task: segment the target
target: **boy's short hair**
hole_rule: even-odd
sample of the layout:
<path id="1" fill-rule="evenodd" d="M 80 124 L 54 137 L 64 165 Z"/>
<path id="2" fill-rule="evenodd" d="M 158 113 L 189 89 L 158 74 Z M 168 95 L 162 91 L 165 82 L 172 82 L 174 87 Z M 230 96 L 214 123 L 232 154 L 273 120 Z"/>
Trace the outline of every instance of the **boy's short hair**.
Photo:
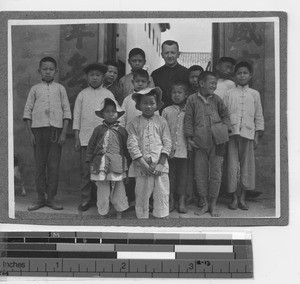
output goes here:
<path id="1" fill-rule="evenodd" d="M 186 93 L 188 90 L 188 86 L 184 81 L 180 80 L 176 81 L 174 81 L 171 85 L 171 89 L 175 86 L 182 86 L 184 89 Z"/>
<path id="2" fill-rule="evenodd" d="M 234 65 L 236 64 L 236 60 L 234 58 L 230 57 L 227 57 L 226 56 L 219 58 L 218 63 L 218 64 L 226 62 L 232 63 L 230 64 Z"/>
<path id="3" fill-rule="evenodd" d="M 177 41 L 171 40 L 167 40 L 163 42 L 161 48 L 162 46 L 162 50 L 163 50 L 163 46 L 166 45 L 170 46 L 175 45 L 177 46 L 177 50 L 179 51 L 179 45 Z"/>
<path id="4" fill-rule="evenodd" d="M 214 73 L 210 71 L 205 71 L 201 73 L 198 78 L 198 82 L 202 81 L 206 81 L 206 80 L 208 76 L 212 76 L 216 77 L 215 73 Z"/>
<path id="5" fill-rule="evenodd" d="M 134 48 L 130 50 L 129 55 L 128 54 L 129 59 L 133 56 L 137 55 L 141 55 L 145 60 L 146 58 L 146 56 L 144 51 L 140 48 Z"/>
<path id="6" fill-rule="evenodd" d="M 115 61 L 106 61 L 104 64 L 108 67 L 109 66 L 113 66 L 117 68 L 119 72 L 119 64 Z"/>
<path id="7" fill-rule="evenodd" d="M 200 65 L 195 65 L 191 66 L 188 70 L 188 74 L 189 74 L 194 71 L 200 71 L 201 73 L 205 71 L 204 70 Z"/>
<path id="8" fill-rule="evenodd" d="M 234 69 L 234 73 L 236 73 L 239 68 L 244 67 L 248 69 L 251 74 L 252 74 L 252 67 L 250 63 L 245 61 L 242 61 L 236 64 Z"/>
<path id="9" fill-rule="evenodd" d="M 134 71 L 133 72 L 133 79 L 134 79 L 138 76 L 145 78 L 148 80 L 149 80 L 149 75 L 147 71 L 143 69 L 138 69 Z"/>
<path id="10" fill-rule="evenodd" d="M 42 63 L 45 62 L 52 62 L 55 66 L 55 68 L 57 68 L 57 64 L 56 60 L 52 57 L 47 56 L 47 57 L 42 58 L 39 63 L 39 68 L 41 68 Z"/>
<path id="11" fill-rule="evenodd" d="M 95 63 L 88 64 L 85 68 L 84 66 L 84 71 L 87 75 L 90 71 L 98 70 L 96 71 L 99 71 L 104 74 L 106 73 L 108 68 L 107 67 L 107 66 L 103 64 L 98 62 L 94 62 Z"/>

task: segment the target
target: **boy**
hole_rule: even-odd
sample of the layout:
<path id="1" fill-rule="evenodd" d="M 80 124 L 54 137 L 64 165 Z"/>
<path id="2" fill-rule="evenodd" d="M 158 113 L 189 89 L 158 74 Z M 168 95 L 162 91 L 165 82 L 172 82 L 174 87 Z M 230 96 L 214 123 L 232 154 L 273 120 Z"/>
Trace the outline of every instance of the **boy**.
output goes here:
<path id="1" fill-rule="evenodd" d="M 257 147 L 259 139 L 259 134 L 262 134 L 264 127 L 264 121 L 259 93 L 255 90 L 249 87 L 249 83 L 252 78 L 252 66 L 247 62 L 240 62 L 235 67 L 234 71 L 236 79 L 237 87 L 228 91 L 224 97 L 224 102 L 228 109 L 231 122 L 231 132 L 228 147 L 228 192 L 232 194 L 232 201 L 229 206 L 229 209 L 236 210 L 238 207 L 243 210 L 248 210 L 248 206 L 245 200 L 246 190 L 254 190 L 255 186 L 255 164 L 254 149 Z M 241 193 L 238 201 L 237 193 L 238 173 L 238 167 L 240 165 L 240 181 Z"/>
<path id="2" fill-rule="evenodd" d="M 214 94 L 217 82 L 216 76 L 212 72 L 206 71 L 199 75 L 199 92 L 188 97 L 186 105 L 186 111 L 184 123 L 184 132 L 190 146 L 194 148 L 195 162 L 195 176 L 197 187 L 203 206 L 199 212 L 195 212 L 196 215 L 201 215 L 209 211 L 212 217 L 219 217 L 220 215 L 216 206 L 221 180 L 223 156 L 224 152 L 224 143 L 228 141 L 228 132 L 229 118 L 227 110 L 224 104 L 220 98 Z"/>
<path id="3" fill-rule="evenodd" d="M 172 101 L 170 92 L 172 83 L 179 80 L 188 83 L 187 73 L 188 69 L 178 63 L 178 59 L 180 55 L 179 47 L 178 42 L 171 40 L 167 40 L 163 42 L 161 55 L 164 60 L 165 64 L 159 68 L 153 71 L 151 75 L 153 78 L 155 85 L 161 88 L 162 92 L 162 99 L 164 103 L 164 107 L 172 105 Z"/>
<path id="4" fill-rule="evenodd" d="M 121 219 L 122 215 L 122 211 L 128 210 L 128 204 L 123 179 L 127 177 L 127 165 L 126 158 L 128 152 L 126 144 L 128 135 L 125 129 L 119 125 L 119 117 L 123 115 L 124 111 L 119 107 L 115 101 L 107 98 L 103 102 L 101 110 L 96 111 L 96 115 L 104 119 L 102 124 L 96 127 L 89 141 L 86 154 L 86 162 L 90 163 L 91 175 L 91 180 L 95 182 L 97 186 L 97 203 L 98 211 L 101 216 L 107 216 L 109 211 L 109 203 L 112 204 L 117 212 L 117 219 Z"/>
<path id="5" fill-rule="evenodd" d="M 172 97 L 173 105 L 168 107 L 163 110 L 162 115 L 167 121 L 170 130 L 172 143 L 172 148 L 171 153 L 169 157 L 169 171 L 170 187 L 169 210 L 170 212 L 174 210 L 174 194 L 177 194 L 179 196 L 179 200 L 178 213 L 187 213 L 187 210 L 185 206 L 185 202 L 187 187 L 188 161 L 187 142 L 183 132 L 183 125 L 185 113 L 185 106 L 186 100 L 188 96 L 188 88 L 186 84 L 182 82 L 178 81 L 173 83 L 171 93 Z"/>
<path id="6" fill-rule="evenodd" d="M 120 125 L 126 128 L 127 128 L 128 124 L 137 116 L 141 114 L 140 110 L 136 109 L 135 105 L 137 104 L 135 102 L 132 98 L 133 93 L 132 93 L 125 98 L 123 102 L 122 107 L 125 111 L 125 113 L 120 119 Z M 147 71 L 143 69 L 139 69 L 135 71 L 134 71 L 132 75 L 133 77 L 132 84 L 134 88 L 134 93 L 136 93 L 148 87 L 149 81 L 149 75 Z"/>
<path id="7" fill-rule="evenodd" d="M 112 61 L 108 61 L 104 63 L 107 67 L 107 71 L 104 76 L 103 85 L 104 88 L 106 88 L 113 93 L 115 98 L 119 105 L 121 105 L 124 99 L 124 98 L 123 94 L 121 90 L 118 86 L 117 82 L 119 71 L 119 66 L 117 62 Z"/>
<path id="8" fill-rule="evenodd" d="M 125 111 L 124 115 L 120 117 L 120 125 L 124 127 L 128 130 L 127 128 L 130 122 L 137 116 L 141 114 L 142 114 L 140 110 L 136 109 L 135 104 L 136 106 L 136 104 L 132 97 L 132 93 L 125 98 L 123 102 L 122 107 Z M 146 88 L 149 84 L 149 75 L 147 71 L 143 69 L 139 69 L 133 72 L 133 78 L 132 83 L 134 87 L 134 92 L 138 92 Z M 129 182 L 125 185 L 126 189 L 126 193 L 131 207 L 134 206 L 135 196 L 133 188 L 135 187 L 135 182 L 134 178 L 129 178 Z M 155 113 L 158 114 L 158 112 Z"/>
<path id="9" fill-rule="evenodd" d="M 217 83 L 217 87 L 215 91 L 215 95 L 216 93 L 223 101 L 223 98 L 226 92 L 230 89 L 234 88 L 235 84 L 233 80 L 233 73 L 234 65 L 236 64 L 236 60 L 234 58 L 230 57 L 221 57 L 218 61 L 217 65 L 216 66 L 216 72 L 218 80 Z M 220 195 L 225 196 L 227 196 L 227 146 L 225 146 L 225 150 L 223 162 L 222 179 L 220 190 Z"/>
<path id="10" fill-rule="evenodd" d="M 119 87 L 121 90 L 123 94 L 124 98 L 135 91 L 132 83 L 133 78 L 133 74 L 136 70 L 143 69 L 144 66 L 146 62 L 146 57 L 145 53 L 142 49 L 138 48 L 132 48 L 134 49 L 130 50 L 129 55 L 128 62 L 131 67 L 131 73 L 128 74 L 122 77 L 119 81 Z M 152 77 L 149 77 L 149 82 L 147 87 L 155 87 Z"/>
<path id="11" fill-rule="evenodd" d="M 90 180 L 90 171 L 88 165 L 85 161 L 88 142 L 95 128 L 96 127 L 101 124 L 103 119 L 99 117 L 95 114 L 95 110 L 99 107 L 105 98 L 109 98 L 114 99 L 114 95 L 108 90 L 103 87 L 102 86 L 104 75 L 107 71 L 107 67 L 99 62 L 87 65 L 84 70 L 87 76 L 88 87 L 81 91 L 78 95 L 75 102 L 74 110 L 73 129 L 75 133 L 75 151 L 80 151 L 81 184 L 81 203 L 78 208 L 79 211 L 86 211 L 90 207 L 92 189 L 94 185 Z"/>
<path id="12" fill-rule="evenodd" d="M 136 108 L 142 112 L 142 115 L 137 116 L 128 126 L 128 138 L 127 147 L 133 161 L 129 169 L 129 176 L 136 178 L 136 185 L 135 189 L 136 201 L 135 209 L 137 218 L 149 218 L 149 198 L 153 192 L 153 216 L 159 218 L 167 218 L 169 214 L 169 188 L 168 165 L 167 159 L 171 151 L 171 139 L 167 121 L 162 117 L 154 114 L 154 112 L 162 108 L 163 104 L 161 100 L 162 93 L 159 87 L 144 89 L 137 93 L 133 94 L 133 98 L 136 102 Z"/>
<path id="13" fill-rule="evenodd" d="M 227 91 L 235 87 L 235 84 L 232 79 L 233 74 L 233 70 L 236 63 L 236 60 L 230 57 L 221 57 L 218 62 L 216 69 L 218 79 L 217 83 L 217 87 L 215 91 L 215 95 L 216 94 L 222 99 Z"/>
<path id="14" fill-rule="evenodd" d="M 188 75 L 189 89 L 188 91 L 189 95 L 194 93 L 198 92 L 199 87 L 198 82 L 199 75 L 203 72 L 204 72 L 204 69 L 199 65 L 192 65 L 188 70 Z"/>
<path id="15" fill-rule="evenodd" d="M 33 86 L 30 91 L 27 99 L 24 111 L 23 119 L 26 123 L 31 145 L 34 149 L 35 165 L 35 181 L 38 198 L 28 209 L 30 211 L 36 210 L 42 207 L 47 206 L 55 210 L 61 210 L 64 208 L 53 199 L 57 193 L 59 174 L 59 168 L 62 146 L 65 142 L 68 123 L 71 118 L 71 113 L 68 99 L 66 91 L 64 87 L 53 80 L 57 71 L 57 62 L 51 57 L 45 57 L 40 60 L 38 71 L 43 81 Z"/>

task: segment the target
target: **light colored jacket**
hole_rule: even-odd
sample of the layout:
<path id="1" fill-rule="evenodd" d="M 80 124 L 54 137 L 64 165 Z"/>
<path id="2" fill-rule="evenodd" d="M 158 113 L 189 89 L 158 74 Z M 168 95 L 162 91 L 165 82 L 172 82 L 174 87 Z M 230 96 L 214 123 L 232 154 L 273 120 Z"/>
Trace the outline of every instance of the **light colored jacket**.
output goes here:
<path id="1" fill-rule="evenodd" d="M 248 85 L 244 87 L 238 86 L 230 90 L 225 94 L 223 99 L 224 103 L 227 107 L 230 118 L 231 128 L 230 127 L 231 132 L 230 135 L 239 135 L 245 138 L 252 140 L 254 139 L 255 133 L 257 131 L 264 131 L 264 120 L 259 92 L 251 88 L 250 89 Z"/>
<path id="2" fill-rule="evenodd" d="M 172 146 L 170 133 L 168 125 L 166 119 L 160 116 L 155 115 L 148 119 L 139 114 L 128 126 L 128 134 L 127 147 L 130 155 L 133 161 L 130 167 L 129 172 L 129 176 L 133 176 L 133 177 L 146 175 L 142 171 L 139 164 L 136 160 L 142 156 L 146 161 L 151 161 L 151 163 L 157 164 L 162 153 L 170 155 Z M 169 168 L 167 159 L 166 159 L 163 172 L 168 173 Z"/>
<path id="3" fill-rule="evenodd" d="M 87 146 L 90 138 L 95 128 L 103 122 L 103 119 L 96 115 L 95 111 L 100 109 L 103 102 L 105 98 L 109 98 L 115 100 L 114 94 L 105 88 L 101 87 L 94 89 L 91 87 L 87 87 L 79 93 L 76 99 L 73 116 L 73 130 L 79 130 L 79 137 L 81 146 Z"/>
<path id="4" fill-rule="evenodd" d="M 33 86 L 30 91 L 25 105 L 23 117 L 24 120 L 28 119 L 32 121 L 31 127 L 33 128 L 48 127 L 52 126 L 58 128 L 63 128 L 63 119 L 71 119 L 71 113 L 70 109 L 69 102 L 65 88 L 60 84 L 55 82 L 47 83 L 42 81 L 42 82 Z"/>

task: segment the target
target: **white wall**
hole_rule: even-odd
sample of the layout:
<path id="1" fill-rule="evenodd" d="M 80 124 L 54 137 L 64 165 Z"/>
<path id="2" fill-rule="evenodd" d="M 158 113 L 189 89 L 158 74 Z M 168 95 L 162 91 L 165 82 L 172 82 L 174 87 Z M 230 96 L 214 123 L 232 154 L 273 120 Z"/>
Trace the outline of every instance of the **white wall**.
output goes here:
<path id="1" fill-rule="evenodd" d="M 144 68 L 147 69 L 149 74 L 157 68 L 164 64 L 160 54 L 161 38 L 161 33 L 158 24 L 151 24 L 151 40 L 148 35 L 149 27 L 148 22 L 146 25 L 146 32 L 145 29 L 144 24 L 127 24 L 127 34 L 126 55 L 127 53 L 126 62 L 126 73 L 128 73 L 132 70 L 127 62 L 128 54 L 131 49 L 136 47 L 140 48 L 144 50 L 146 54 L 146 63 Z M 153 37 L 153 28 L 154 30 L 155 37 L 154 46 L 152 42 Z M 158 52 L 157 49 L 157 38 L 158 40 Z"/>

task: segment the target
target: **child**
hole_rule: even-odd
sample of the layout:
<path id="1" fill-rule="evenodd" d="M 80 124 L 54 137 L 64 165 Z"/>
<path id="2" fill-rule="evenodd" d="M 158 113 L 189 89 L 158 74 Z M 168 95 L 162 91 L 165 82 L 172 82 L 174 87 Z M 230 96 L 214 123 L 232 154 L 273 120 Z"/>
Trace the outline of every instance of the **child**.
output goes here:
<path id="1" fill-rule="evenodd" d="M 204 69 L 199 65 L 192 65 L 188 70 L 188 74 L 189 88 L 188 93 L 191 94 L 198 92 L 199 87 L 198 82 L 199 75 L 203 72 L 204 72 Z"/>
<path id="2" fill-rule="evenodd" d="M 31 144 L 34 149 L 35 165 L 35 181 L 38 198 L 28 209 L 30 211 L 36 210 L 42 207 L 47 206 L 55 210 L 61 210 L 64 208 L 53 199 L 57 193 L 59 174 L 59 168 L 62 146 L 65 142 L 68 123 L 71 118 L 71 113 L 68 99 L 66 91 L 64 87 L 53 80 L 57 71 L 57 62 L 51 57 L 45 57 L 40 60 L 38 71 L 43 81 L 31 87 L 25 106 L 23 118 L 26 122 Z M 45 192 L 47 196 L 46 201 Z"/>
<path id="3" fill-rule="evenodd" d="M 95 128 L 102 123 L 102 119 L 95 114 L 96 107 L 101 105 L 101 104 L 105 98 L 109 98 L 114 99 L 114 95 L 108 90 L 102 86 L 104 75 L 107 71 L 107 67 L 100 63 L 92 63 L 85 67 L 84 71 L 86 73 L 89 86 L 79 93 L 76 99 L 74 108 L 73 129 L 75 132 L 75 151 L 80 151 L 81 184 L 81 203 L 78 207 L 78 211 L 86 211 L 90 207 L 92 199 L 92 188 L 94 185 L 90 180 L 90 173 L 88 165 L 85 161 L 87 145 L 90 138 Z"/>
<path id="4" fill-rule="evenodd" d="M 122 77 L 119 81 L 119 87 L 121 90 L 123 94 L 124 98 L 134 92 L 134 87 L 132 82 L 133 78 L 133 74 L 136 70 L 143 69 L 144 66 L 146 62 L 146 57 L 145 53 L 142 49 L 138 48 L 132 48 L 134 49 L 130 50 L 129 55 L 128 62 L 131 67 L 131 73 L 128 74 Z M 149 77 L 148 87 L 150 88 L 155 86 L 152 77 Z"/>
<path id="5" fill-rule="evenodd" d="M 169 214 L 169 188 L 168 165 L 167 159 L 171 151 L 171 138 L 167 122 L 164 118 L 154 114 L 155 111 L 160 109 L 164 106 L 161 100 L 162 93 L 160 87 L 144 89 L 137 93 L 133 94 L 133 98 L 136 102 L 136 108 L 143 113 L 136 117 L 128 126 L 128 133 L 129 135 L 127 144 L 129 152 L 133 161 L 129 169 L 129 176 L 136 177 L 136 185 L 135 189 L 136 201 L 135 209 L 137 218 L 149 218 L 149 198 L 153 192 L 153 216 L 159 218 L 167 218 Z"/>
<path id="6" fill-rule="evenodd" d="M 117 212 L 117 217 L 119 220 L 122 216 L 122 211 L 128 209 L 128 203 L 123 182 L 123 178 L 126 178 L 127 164 L 125 156 L 127 151 L 126 145 L 127 141 L 127 131 L 121 126 L 119 126 L 118 118 L 124 114 L 124 112 L 111 98 L 105 98 L 100 111 L 95 111 L 96 115 L 104 119 L 102 124 L 96 127 L 89 141 L 86 153 L 86 160 L 90 165 L 91 180 L 96 182 L 97 188 L 97 204 L 99 215 L 107 215 L 109 210 L 109 203 L 111 202 Z"/>
<path id="7" fill-rule="evenodd" d="M 236 79 L 237 87 L 228 91 L 224 97 L 224 102 L 228 109 L 231 122 L 231 130 L 230 139 L 228 145 L 228 190 L 232 195 L 232 201 L 229 206 L 229 208 L 235 211 L 238 207 L 243 210 L 248 210 L 248 206 L 245 201 L 246 190 L 253 190 L 255 187 L 255 164 L 254 149 L 257 147 L 259 138 L 259 133 L 264 130 L 264 121 L 259 93 L 255 90 L 249 87 L 249 83 L 252 77 L 252 68 L 250 64 L 246 62 L 240 62 L 235 67 L 234 71 Z M 240 181 L 241 193 L 239 199 L 237 195 L 238 169 L 240 163 Z"/>
<path id="8" fill-rule="evenodd" d="M 173 83 L 171 93 L 173 105 L 168 107 L 163 110 L 162 115 L 167 121 L 170 130 L 172 142 L 172 148 L 171 153 L 169 157 L 169 171 L 170 187 L 169 210 L 170 212 L 174 210 L 174 194 L 178 194 L 179 198 L 179 202 L 178 213 L 187 213 L 187 210 L 185 206 L 185 201 L 187 186 L 188 163 L 187 156 L 187 142 L 183 132 L 183 125 L 185 113 L 185 106 L 186 100 L 188 96 L 188 88 L 186 84 L 180 81 L 177 82 Z"/>
<path id="9" fill-rule="evenodd" d="M 123 102 L 122 107 L 125 111 L 125 113 L 120 119 L 120 125 L 124 127 L 128 130 L 127 128 L 130 122 L 137 116 L 143 113 L 135 107 L 136 103 L 132 98 L 132 93 L 125 98 Z M 134 87 L 134 92 L 138 92 L 148 87 L 149 81 L 149 75 L 147 71 L 143 69 L 139 69 L 133 72 L 133 79 L 132 83 Z M 125 187 L 126 187 L 126 193 L 130 203 L 130 207 L 133 207 L 135 204 L 135 197 L 133 188 L 135 188 L 135 178 L 131 177 Z M 158 114 L 158 112 L 155 113 Z M 130 160 L 129 163 L 131 162 Z"/>
<path id="10" fill-rule="evenodd" d="M 216 72 L 218 80 L 217 83 L 217 87 L 215 91 L 215 95 L 216 93 L 223 101 L 223 98 L 226 92 L 230 89 L 235 88 L 235 84 L 233 81 L 233 75 L 234 65 L 236 64 L 236 60 L 234 58 L 230 57 L 221 57 L 218 61 L 217 65 L 216 66 Z M 220 195 L 225 196 L 227 196 L 227 146 L 225 146 L 225 150 L 223 162 L 222 176 L 222 180 L 220 190 Z"/>
<path id="11" fill-rule="evenodd" d="M 232 79 L 233 74 L 233 70 L 236 63 L 236 60 L 230 57 L 221 57 L 218 62 L 216 69 L 218 79 L 217 83 L 217 87 L 215 91 L 215 95 L 216 94 L 222 99 L 227 91 L 230 89 L 235 88 L 235 84 Z"/>
<path id="12" fill-rule="evenodd" d="M 104 76 L 103 85 L 103 86 L 113 93 L 115 98 L 119 105 L 121 105 L 124 99 L 124 98 L 123 94 L 121 90 L 118 86 L 117 82 L 119 71 L 119 66 L 117 62 L 112 61 L 108 61 L 104 63 L 107 67 L 107 71 Z"/>
<path id="13" fill-rule="evenodd" d="M 216 76 L 212 72 L 206 71 L 199 75 L 199 92 L 188 97 L 186 105 L 186 111 L 184 123 L 184 133 L 190 146 L 194 148 L 195 164 L 195 176 L 198 192 L 203 204 L 199 212 L 195 212 L 196 215 L 201 215 L 209 211 L 212 217 L 216 217 L 220 216 L 216 206 L 221 180 L 222 166 L 224 150 L 224 143 L 228 141 L 228 131 L 229 119 L 226 107 L 220 98 L 214 94 L 217 82 Z"/>
<path id="14" fill-rule="evenodd" d="M 142 114 L 140 110 L 136 109 L 135 105 L 136 105 L 135 101 L 132 98 L 133 93 L 132 93 L 125 98 L 123 102 L 122 107 L 125 111 L 125 113 L 120 119 L 120 123 L 123 127 L 127 128 L 128 124 L 137 116 L 141 114 Z M 132 82 L 134 89 L 134 93 L 138 92 L 148 87 L 149 81 L 149 75 L 147 71 L 142 69 L 139 69 L 133 72 L 133 78 Z"/>

